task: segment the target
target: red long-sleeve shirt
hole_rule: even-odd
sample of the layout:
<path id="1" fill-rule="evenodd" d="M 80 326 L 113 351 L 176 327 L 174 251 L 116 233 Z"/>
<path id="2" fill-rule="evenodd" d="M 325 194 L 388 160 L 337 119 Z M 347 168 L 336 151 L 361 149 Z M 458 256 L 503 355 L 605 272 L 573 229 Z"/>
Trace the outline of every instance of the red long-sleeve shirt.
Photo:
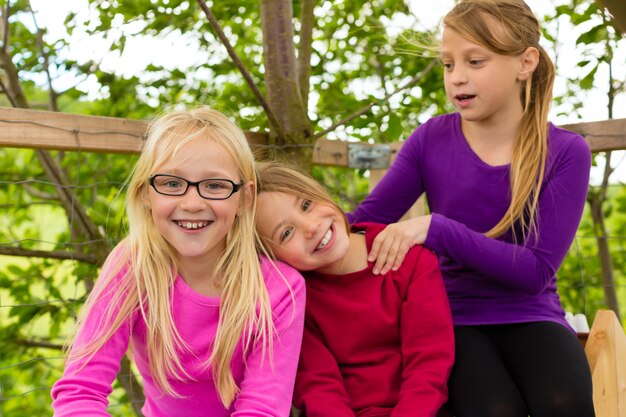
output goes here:
<path id="1" fill-rule="evenodd" d="M 447 398 L 447 381 L 453 361 L 454 351 L 452 319 L 436 256 L 423 246 L 416 246 L 410 250 L 399 270 L 380 275 L 372 275 L 373 262 L 364 270 L 344 275 L 329 275 L 312 272 L 304 273 L 307 286 L 307 299 L 304 337 L 294 395 L 295 406 L 306 411 L 307 417 L 328 417 L 357 416 L 361 417 L 398 416 L 434 417 Z M 365 223 L 353 226 L 353 230 L 365 230 L 368 252 L 376 235 L 383 229 L 384 225 Z"/>

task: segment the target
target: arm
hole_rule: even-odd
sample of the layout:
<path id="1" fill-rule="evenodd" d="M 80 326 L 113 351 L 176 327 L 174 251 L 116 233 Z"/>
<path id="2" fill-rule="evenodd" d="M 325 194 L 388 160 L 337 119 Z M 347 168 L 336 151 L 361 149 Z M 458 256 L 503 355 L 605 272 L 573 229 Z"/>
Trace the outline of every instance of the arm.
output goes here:
<path id="1" fill-rule="evenodd" d="M 410 208 L 425 190 L 422 172 L 422 153 L 423 139 L 428 133 L 428 125 L 423 125 L 414 131 L 402 147 L 392 165 L 374 189 L 356 209 L 353 213 L 346 213 L 351 224 L 364 221 L 386 224 L 397 222 Z M 404 222 L 400 222 L 395 230 L 391 224 L 389 230 L 385 230 L 376 237 L 368 258 L 370 262 L 376 262 L 373 270 L 374 274 L 386 274 L 390 269 L 397 270 L 401 264 L 408 250 L 414 245 L 423 243 L 428 229 L 411 227 L 407 228 Z"/>
<path id="2" fill-rule="evenodd" d="M 495 281 L 528 294 L 538 294 L 549 284 L 567 253 L 576 233 L 584 207 L 587 192 L 591 157 L 588 147 L 581 139 L 572 142 L 566 154 L 556 164 L 541 193 L 538 205 L 537 227 L 539 231 L 539 239 L 531 236 L 526 244 L 514 244 L 487 237 L 470 229 L 463 224 L 433 213 L 425 244 L 440 254 L 453 259 L 459 264 Z"/>
<path id="3" fill-rule="evenodd" d="M 346 213 L 351 224 L 362 222 L 373 222 L 385 224 L 396 222 L 407 212 L 424 191 L 424 185 L 422 181 L 421 160 L 421 139 L 424 135 L 425 125 L 415 131 L 403 145 L 391 166 L 374 189 L 352 213 Z"/>
<path id="4" fill-rule="evenodd" d="M 294 395 L 294 405 L 298 408 L 304 410 L 307 417 L 356 417 L 350 406 L 350 400 L 346 391 L 338 365 L 332 353 L 328 350 L 315 329 L 313 324 L 307 321 L 305 327 L 303 342 Z"/>
<path id="5" fill-rule="evenodd" d="M 296 270 L 279 263 L 277 263 L 285 280 L 274 270 L 266 273 L 274 275 L 266 279 L 268 290 L 272 304 L 275 331 L 272 335 L 273 350 L 271 356 L 264 352 L 262 346 L 256 345 L 246 358 L 246 368 L 243 380 L 234 404 L 233 417 L 256 416 L 270 416 L 281 417 L 288 416 L 290 411 L 295 377 L 300 350 L 304 320 L 305 292 L 304 280 Z"/>
<path id="6" fill-rule="evenodd" d="M 415 415 L 427 417 L 434 417 L 447 398 L 447 382 L 454 359 L 454 341 L 452 320 L 448 301 L 438 265 L 436 256 L 424 248 L 420 248 L 418 262 L 411 269 L 413 275 L 408 287 L 406 298 L 402 308 L 401 323 L 401 347 L 403 358 L 402 382 L 398 401 L 390 416 Z"/>
<path id="7" fill-rule="evenodd" d="M 105 315 L 106 308 L 111 303 L 111 291 L 105 291 L 98 300 L 94 300 L 93 306 L 86 316 L 84 324 L 77 334 L 63 376 L 54 385 L 51 393 L 53 400 L 54 415 L 58 417 L 65 416 L 109 416 L 107 411 L 108 397 L 112 391 L 112 384 L 120 370 L 120 362 L 127 350 L 130 336 L 130 319 L 124 321 L 121 325 L 89 361 L 84 359 L 72 360 L 71 355 L 92 340 L 102 326 L 102 319 Z M 109 281 L 109 289 L 115 288 L 117 280 Z M 101 279 L 106 273 L 106 265 L 101 275 Z"/>

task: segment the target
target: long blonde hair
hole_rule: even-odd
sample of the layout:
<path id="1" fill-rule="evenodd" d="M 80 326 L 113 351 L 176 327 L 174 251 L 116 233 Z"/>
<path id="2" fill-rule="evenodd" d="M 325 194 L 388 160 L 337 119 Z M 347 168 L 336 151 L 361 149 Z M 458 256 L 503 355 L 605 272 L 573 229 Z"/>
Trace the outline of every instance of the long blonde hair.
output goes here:
<path id="1" fill-rule="evenodd" d="M 170 302 L 174 282 L 178 272 L 174 251 L 156 229 L 149 211 L 144 205 L 150 174 L 171 158 L 175 158 L 178 150 L 184 145 L 193 141 L 200 146 L 221 146 L 231 155 L 237 166 L 242 180 L 256 182 L 253 156 L 243 132 L 222 113 L 207 107 L 200 107 L 190 111 L 176 111 L 157 118 L 149 127 L 147 140 L 129 181 L 126 202 L 129 230 L 128 236 L 114 251 L 103 271 L 107 271 L 98 281 L 85 306 L 79 326 L 99 298 L 112 291 L 112 300 L 107 308 L 102 328 L 93 339 L 70 354 L 71 359 L 90 359 L 125 321 L 135 314 L 141 314 L 147 326 L 146 345 L 151 375 L 159 387 L 169 395 L 177 396 L 167 378 L 183 380 L 190 377 L 183 367 L 178 353 L 189 348 L 175 326 Z M 255 200 L 250 202 L 242 201 L 249 210 L 242 210 L 226 237 L 226 248 L 214 267 L 214 276 L 222 278 L 214 284 L 221 289 L 219 324 L 208 364 L 213 371 L 213 377 L 222 402 L 228 409 L 238 391 L 230 365 L 237 343 L 242 342 L 246 351 L 261 342 L 264 353 L 272 350 L 271 334 L 274 330 L 270 303 L 255 246 L 258 240 L 254 226 Z M 128 268 L 120 282 L 113 285 L 111 281 L 121 272 L 125 264 Z"/>
<path id="2" fill-rule="evenodd" d="M 271 161 L 257 162 L 258 188 L 258 194 L 265 192 L 279 192 L 297 196 L 305 199 L 309 199 L 333 207 L 340 213 L 344 215 L 347 231 L 349 232 L 348 222 L 343 211 L 321 184 L 313 178 L 303 172 L 298 168 L 283 162 Z M 263 251 L 271 255 L 270 242 L 266 237 L 260 236 Z"/>
<path id="3" fill-rule="evenodd" d="M 520 98 L 524 112 L 514 147 L 510 171 L 511 203 L 503 217 L 486 235 L 490 237 L 497 237 L 509 230 L 514 230 L 517 222 L 525 239 L 531 232 L 536 235 L 537 209 L 540 190 L 544 179 L 547 154 L 548 113 L 552 99 L 552 90 L 555 77 L 555 68 L 545 49 L 539 45 L 541 30 L 538 22 L 531 10 L 523 0 L 462 0 L 446 15 L 443 22 L 445 27 L 452 29 L 468 40 L 501 55 L 516 56 L 521 54 L 529 47 L 535 47 L 539 52 L 539 62 L 531 77 L 526 80 L 520 92 Z M 504 30 L 504 35 L 491 33 L 485 19 L 485 14 L 495 18 Z"/>

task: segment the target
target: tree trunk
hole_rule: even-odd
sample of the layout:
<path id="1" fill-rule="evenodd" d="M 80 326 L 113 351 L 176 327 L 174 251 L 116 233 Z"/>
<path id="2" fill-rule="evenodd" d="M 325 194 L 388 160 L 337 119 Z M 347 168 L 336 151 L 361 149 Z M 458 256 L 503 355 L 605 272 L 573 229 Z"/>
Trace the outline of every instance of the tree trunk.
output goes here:
<path id="1" fill-rule="evenodd" d="M 269 105 L 284 131 L 285 137 L 271 137 L 270 141 L 277 145 L 285 146 L 282 153 L 305 168 L 311 164 L 311 153 L 312 147 L 303 147 L 299 145 L 309 144 L 312 140 L 311 125 L 306 112 L 306 107 L 301 94 L 294 40 L 292 0 L 261 0 L 261 20 L 264 39 L 264 53 L 265 83 Z"/>
<path id="2" fill-rule="evenodd" d="M 603 179 L 599 189 L 593 190 L 589 189 L 587 200 L 589 202 L 594 228 L 594 235 L 596 238 L 601 266 L 602 279 L 606 303 L 607 307 L 614 311 L 619 319 L 620 318 L 619 303 L 617 297 L 613 269 L 612 260 L 605 223 L 605 217 L 603 207 L 606 200 L 609 182 L 609 178 L 613 171 L 611 167 L 611 152 L 607 152 L 605 158 L 606 162 L 604 168 Z"/>
<path id="3" fill-rule="evenodd" d="M 601 264 L 602 280 L 605 297 L 605 301 L 609 309 L 613 310 L 619 319 L 620 316 L 619 305 L 616 292 L 612 261 L 608 241 L 604 220 L 603 201 L 599 198 L 599 194 L 594 194 L 589 202 L 590 204 L 592 217 L 594 225 L 595 235 L 598 247 L 598 253 Z"/>

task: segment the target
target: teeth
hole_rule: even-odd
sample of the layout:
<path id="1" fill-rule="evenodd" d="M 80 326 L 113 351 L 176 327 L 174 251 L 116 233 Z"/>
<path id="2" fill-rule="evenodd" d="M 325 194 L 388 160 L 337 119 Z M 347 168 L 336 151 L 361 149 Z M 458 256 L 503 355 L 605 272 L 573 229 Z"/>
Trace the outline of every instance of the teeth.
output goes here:
<path id="1" fill-rule="evenodd" d="M 198 229 L 206 226 L 210 223 L 206 222 L 177 222 L 177 224 L 181 227 L 185 229 Z"/>
<path id="2" fill-rule="evenodd" d="M 324 248 L 328 243 L 331 239 L 333 234 L 332 229 L 328 229 L 328 230 L 322 239 L 316 250 L 320 250 Z"/>

